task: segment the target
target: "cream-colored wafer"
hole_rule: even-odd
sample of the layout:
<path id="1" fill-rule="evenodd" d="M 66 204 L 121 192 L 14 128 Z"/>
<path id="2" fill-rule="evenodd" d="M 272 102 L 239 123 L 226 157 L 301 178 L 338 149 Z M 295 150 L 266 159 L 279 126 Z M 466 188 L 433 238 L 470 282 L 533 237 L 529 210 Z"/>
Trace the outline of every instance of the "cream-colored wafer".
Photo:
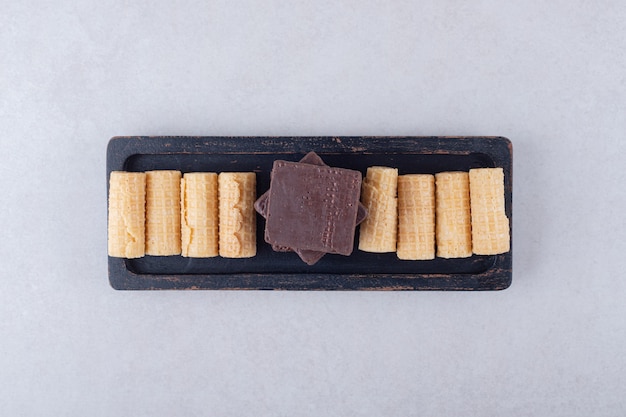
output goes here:
<path id="1" fill-rule="evenodd" d="M 359 249 L 363 251 L 380 253 L 396 251 L 397 229 L 397 184 L 398 172 L 397 168 L 379 167 L 368 167 L 362 186 L 361 201 L 368 211 L 368 216 L 360 226 Z"/>
<path id="2" fill-rule="evenodd" d="M 108 213 L 108 253 L 110 257 L 133 258 L 143 257 L 145 253 L 145 200 L 146 178 L 145 173 L 114 171 L 110 173 L 109 190 Z"/>
<path id="3" fill-rule="evenodd" d="M 428 174 L 410 174 L 398 176 L 398 222 L 397 255 L 399 259 L 408 260 L 429 260 L 435 258 L 435 176 Z"/>
<path id="4" fill-rule="evenodd" d="M 473 253 L 481 255 L 494 255 L 508 252 L 510 248 L 510 233 L 509 220 L 505 214 L 504 173 L 502 168 L 482 168 L 478 169 L 471 169 L 469 172 Z"/>
<path id="5" fill-rule="evenodd" d="M 436 179 L 436 234 L 437 256 L 444 258 L 463 258 L 472 256 L 471 227 L 469 185 L 469 177 L 467 172 L 443 172 L 435 175 Z"/>
<path id="6" fill-rule="evenodd" d="M 234 172 L 230 173 L 220 173 L 218 178 L 219 192 L 219 255 L 228 258 L 248 258 L 256 255 L 256 218 L 254 208 L 254 204 L 256 197 L 256 175 L 252 172 Z"/>
<path id="7" fill-rule="evenodd" d="M 218 200 L 217 173 L 197 172 L 195 173 L 185 173 L 181 181 L 181 256 L 186 257 L 204 258 L 218 256 Z"/>
<path id="8" fill-rule="evenodd" d="M 179 255 L 181 251 L 180 192 L 181 171 L 163 170 L 146 172 L 146 255 L 162 256 Z"/>

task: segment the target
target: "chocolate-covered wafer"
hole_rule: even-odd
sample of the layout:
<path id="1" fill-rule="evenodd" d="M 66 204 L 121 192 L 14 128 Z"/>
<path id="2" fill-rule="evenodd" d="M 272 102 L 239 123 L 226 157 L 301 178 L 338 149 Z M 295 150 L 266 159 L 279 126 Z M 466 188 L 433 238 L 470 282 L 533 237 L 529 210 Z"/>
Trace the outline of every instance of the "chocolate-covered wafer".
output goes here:
<path id="1" fill-rule="evenodd" d="M 272 250 L 279 252 L 287 252 L 292 251 L 296 252 L 303 261 L 309 265 L 313 265 L 323 257 L 326 252 L 287 247 L 282 245 L 272 244 Z M 267 207 L 270 193 L 269 190 L 257 199 L 254 206 L 257 212 L 267 219 Z M 310 152 L 299 161 L 300 163 L 321 166 L 327 166 L 319 156 L 314 152 Z M 367 210 L 364 205 L 359 202 L 357 212 L 356 225 L 360 224 L 367 216 Z M 266 236 L 266 242 L 271 243 L 269 239 Z"/>
<path id="2" fill-rule="evenodd" d="M 272 173 L 272 181 L 266 206 L 266 216 L 267 220 L 265 237 L 268 243 L 296 249 L 348 255 L 352 253 L 358 212 L 361 181 L 361 173 L 353 170 L 285 161 L 275 161 Z"/>

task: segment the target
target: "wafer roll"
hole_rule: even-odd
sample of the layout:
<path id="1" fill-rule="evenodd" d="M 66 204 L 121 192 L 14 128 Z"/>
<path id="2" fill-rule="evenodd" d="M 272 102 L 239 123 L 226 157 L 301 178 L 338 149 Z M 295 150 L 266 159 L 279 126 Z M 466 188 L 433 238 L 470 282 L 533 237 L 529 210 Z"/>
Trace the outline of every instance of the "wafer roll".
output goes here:
<path id="1" fill-rule="evenodd" d="M 228 258 L 244 258 L 256 256 L 256 218 L 254 208 L 254 204 L 256 197 L 256 175 L 252 171 L 251 172 L 220 173 L 218 178 L 219 198 L 219 255 Z"/>
<path id="2" fill-rule="evenodd" d="M 181 181 L 181 256 L 186 257 L 204 258 L 218 256 L 218 178 L 216 173 L 199 172 L 197 173 L 185 173 Z"/>
<path id="3" fill-rule="evenodd" d="M 108 253 L 110 257 L 133 258 L 143 257 L 145 253 L 145 201 L 146 177 L 144 173 L 114 171 L 110 173 L 109 190 L 108 213 Z"/>
<path id="4" fill-rule="evenodd" d="M 469 177 L 467 172 L 443 172 L 435 175 L 436 179 L 436 234 L 437 256 L 444 258 L 463 258 L 472 256 L 471 226 L 469 186 Z"/>
<path id="5" fill-rule="evenodd" d="M 360 226 L 359 249 L 363 251 L 380 253 L 396 251 L 397 227 L 397 186 L 398 170 L 394 168 L 382 167 L 369 167 L 362 185 L 361 201 L 368 211 L 368 216 Z"/>
<path id="6" fill-rule="evenodd" d="M 472 236 L 473 253 L 481 255 L 494 255 L 508 252 L 510 248 L 510 237 L 509 220 L 506 215 L 505 210 L 504 173 L 502 168 L 481 168 L 469 170 Z"/>
<path id="7" fill-rule="evenodd" d="M 408 260 L 429 260 L 435 258 L 435 176 L 428 174 L 411 174 L 398 176 L 398 222 L 397 255 L 399 259 Z"/>
<path id="8" fill-rule="evenodd" d="M 146 254 L 160 256 L 179 255 L 181 251 L 180 190 L 181 171 L 161 170 L 163 171 L 146 171 Z"/>

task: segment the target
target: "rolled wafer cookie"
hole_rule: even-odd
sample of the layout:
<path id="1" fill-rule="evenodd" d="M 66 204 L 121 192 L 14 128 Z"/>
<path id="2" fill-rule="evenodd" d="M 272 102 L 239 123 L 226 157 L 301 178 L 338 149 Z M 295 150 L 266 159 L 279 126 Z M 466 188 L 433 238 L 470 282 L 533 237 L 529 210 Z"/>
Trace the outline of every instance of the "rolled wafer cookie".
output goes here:
<path id="1" fill-rule="evenodd" d="M 480 255 L 494 255 L 508 252 L 510 248 L 510 231 L 509 220 L 505 214 L 504 173 L 502 168 L 482 168 L 469 170 L 472 235 L 472 241 L 473 253 Z"/>
<path id="2" fill-rule="evenodd" d="M 428 174 L 409 174 L 398 176 L 398 222 L 397 255 L 399 259 L 408 260 L 429 260 L 435 258 L 435 176 Z"/>
<path id="3" fill-rule="evenodd" d="M 374 166 L 368 168 L 362 184 L 361 201 L 368 211 L 368 216 L 360 226 L 359 245 L 359 250 L 379 253 L 396 251 L 397 229 L 397 186 L 398 170 L 394 168 Z"/>
<path id="4" fill-rule="evenodd" d="M 467 172 L 443 172 L 435 175 L 436 181 L 436 234 L 437 256 L 444 258 L 463 258 L 472 256 L 472 248 L 470 206 L 469 177 Z"/>
<path id="5" fill-rule="evenodd" d="M 108 253 L 110 257 L 133 258 L 143 257 L 145 253 L 145 201 L 146 177 L 144 173 L 114 171 L 110 173 L 109 190 L 108 213 Z"/>
<path id="6" fill-rule="evenodd" d="M 180 192 L 181 172 L 172 170 L 146 171 L 146 254 L 159 256 L 181 255 L 181 249 Z"/>
<path id="7" fill-rule="evenodd" d="M 252 172 L 229 172 L 219 174 L 218 179 L 219 211 L 219 255 L 228 258 L 248 258 L 256 255 L 256 218 L 254 208 L 254 204 L 256 197 L 256 174 Z"/>
<path id="8" fill-rule="evenodd" d="M 186 257 L 204 258 L 218 256 L 218 177 L 216 173 L 202 172 L 185 173 L 181 181 L 181 256 Z"/>

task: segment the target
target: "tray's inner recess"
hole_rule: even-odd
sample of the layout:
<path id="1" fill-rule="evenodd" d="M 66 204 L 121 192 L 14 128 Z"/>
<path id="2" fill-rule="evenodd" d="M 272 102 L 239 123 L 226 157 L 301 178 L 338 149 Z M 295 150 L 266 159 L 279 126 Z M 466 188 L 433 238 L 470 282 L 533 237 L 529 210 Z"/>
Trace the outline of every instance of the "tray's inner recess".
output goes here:
<path id="1" fill-rule="evenodd" d="M 475 274 L 484 272 L 494 264 L 494 256 L 474 256 L 462 259 L 437 259 L 425 261 L 413 261 L 399 260 L 395 253 L 376 254 L 359 251 L 355 241 L 355 251 L 348 257 L 329 254 L 313 266 L 305 265 L 295 253 L 275 252 L 263 239 L 263 233 L 257 235 L 257 256 L 248 259 L 206 258 L 185 258 L 178 256 L 158 257 L 152 256 L 124 261 L 128 269 L 137 274 L 169 275 L 174 274 L 231 274 L 254 273 L 266 274 L 285 273 L 291 274 L 306 273 L 351 274 Z M 175 169 L 184 172 L 203 172 L 254 171 L 257 175 L 257 196 L 269 189 L 271 165 L 278 159 L 299 161 L 305 154 L 212 154 L 134 154 L 123 163 L 126 171 L 140 171 Z M 368 166 L 383 165 L 398 168 L 400 174 L 421 173 L 435 173 L 445 171 L 467 171 L 472 168 L 495 166 L 490 156 L 482 153 L 456 154 L 404 154 L 330 153 L 318 152 L 324 161 L 330 166 L 360 170 L 364 174 Z M 257 215 L 257 230 L 264 230 L 265 220 Z M 358 243 L 358 230 L 356 239 Z"/>

